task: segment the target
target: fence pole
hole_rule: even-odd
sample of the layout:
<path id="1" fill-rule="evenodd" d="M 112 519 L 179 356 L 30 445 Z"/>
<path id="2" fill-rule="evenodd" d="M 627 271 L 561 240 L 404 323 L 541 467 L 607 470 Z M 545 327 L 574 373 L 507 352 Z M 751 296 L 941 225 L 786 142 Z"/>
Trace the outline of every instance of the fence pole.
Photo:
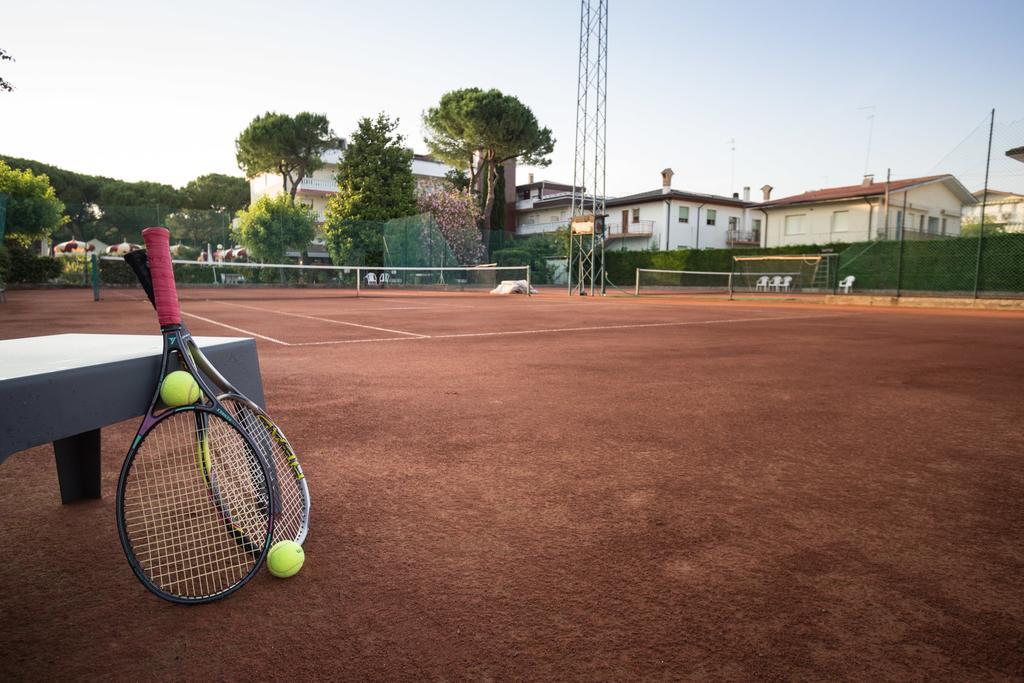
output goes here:
<path id="1" fill-rule="evenodd" d="M 96 254 L 92 254 L 90 258 L 91 266 L 91 281 L 93 297 L 94 302 L 100 300 L 99 284 L 100 286 L 99 277 L 98 259 Z"/>
<path id="2" fill-rule="evenodd" d="M 734 286 L 733 282 L 735 271 L 736 263 L 736 259 L 734 256 L 731 260 L 731 265 L 728 282 L 729 296 L 729 301 L 734 301 Z"/>
<path id="3" fill-rule="evenodd" d="M 897 260 L 897 267 L 896 298 L 901 297 L 902 281 L 902 265 L 904 246 L 905 227 L 907 220 L 907 202 L 908 190 L 904 189 L 903 205 L 900 219 L 898 222 L 897 229 L 899 233 L 899 242 Z"/>
<path id="4" fill-rule="evenodd" d="M 527 265 L 526 275 L 527 291 L 527 297 L 531 296 L 531 287 L 532 289 L 531 280 L 531 266 Z"/>
<path id="5" fill-rule="evenodd" d="M 358 266 L 355 268 L 356 280 L 356 295 L 357 299 L 360 295 L 361 283 L 361 270 Z M 408 279 L 407 277 L 403 279 Z"/>
<path id="6" fill-rule="evenodd" d="M 636 268 L 635 279 L 635 296 L 639 296 L 640 278 L 640 268 Z"/>
<path id="7" fill-rule="evenodd" d="M 976 253 L 976 268 L 974 282 L 973 298 L 978 299 L 981 270 L 982 247 L 984 236 L 984 228 L 986 216 L 987 196 L 989 177 L 995 108 L 992 108 L 990 118 L 990 126 L 987 149 L 985 178 L 979 228 L 978 245 Z"/>

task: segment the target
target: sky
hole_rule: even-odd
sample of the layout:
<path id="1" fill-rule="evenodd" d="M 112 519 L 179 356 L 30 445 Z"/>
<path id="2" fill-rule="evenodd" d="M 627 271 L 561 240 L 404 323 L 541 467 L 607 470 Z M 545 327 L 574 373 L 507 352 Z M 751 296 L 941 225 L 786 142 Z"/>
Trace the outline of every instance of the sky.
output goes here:
<path id="1" fill-rule="evenodd" d="M 239 175 L 233 141 L 253 117 L 267 111 L 325 113 L 337 135 L 349 136 L 359 118 L 383 112 L 400 119 L 400 129 L 416 152 L 426 152 L 420 115 L 448 90 L 469 86 L 494 87 L 520 98 L 557 139 L 549 168 L 520 170 L 519 183 L 533 170 L 537 179 L 572 182 L 580 4 L 572 0 L 520 0 L 514 4 L 472 1 L 282 2 L 219 0 L 5 3 L 0 24 L 0 45 L 18 61 L 0 63 L 0 73 L 17 87 L 13 93 L 0 93 L 0 154 L 30 158 L 80 172 L 181 185 L 209 171 Z M 999 144 L 1024 146 L 1024 107 L 1024 51 L 1004 31 L 1024 25 L 1022 0 L 861 0 L 857 2 L 637 1 L 609 0 L 607 192 L 619 196 L 660 187 L 660 170 L 671 166 L 676 189 L 721 194 L 772 184 L 775 198 L 815 188 L 858 183 L 865 171 L 897 177 L 961 171 L 970 190 L 978 189 L 984 164 L 988 113 L 995 107 Z M 1024 185 L 1024 165 L 1009 163 L 997 149 L 992 186 Z"/>

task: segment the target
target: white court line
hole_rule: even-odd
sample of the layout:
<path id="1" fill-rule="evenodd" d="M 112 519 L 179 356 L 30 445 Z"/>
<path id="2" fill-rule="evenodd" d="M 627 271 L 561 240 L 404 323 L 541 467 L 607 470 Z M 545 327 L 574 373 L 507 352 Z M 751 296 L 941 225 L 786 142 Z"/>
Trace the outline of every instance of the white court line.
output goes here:
<path id="1" fill-rule="evenodd" d="M 698 321 L 686 321 L 655 323 L 645 323 L 545 329 L 451 334 L 431 335 L 430 339 L 473 337 L 536 334 L 585 331 L 687 326 L 770 321 L 843 317 L 844 313 L 833 315 L 808 315 L 729 319 Z"/>
<path id="2" fill-rule="evenodd" d="M 181 311 L 182 315 L 188 316 L 215 325 L 256 337 L 282 345 L 287 346 L 292 346 L 293 344 L 245 329 L 237 327 L 208 318 L 194 314 Z"/>
<path id="3" fill-rule="evenodd" d="M 441 339 L 546 334 L 555 333 L 666 327 L 674 327 L 740 323 L 845 317 L 858 314 L 845 313 L 840 314 L 784 316 L 748 318 L 654 323 L 643 323 L 616 325 L 584 326 L 580 327 L 500 331 L 427 335 L 420 335 L 416 337 L 327 341 L 323 342 L 309 342 L 290 344 L 294 346 L 307 346 L 330 345 L 346 343 L 361 343 L 377 341 L 404 341 L 422 339 Z"/>
<path id="4" fill-rule="evenodd" d="M 227 302 L 216 301 L 221 305 L 232 306 L 264 312 L 325 322 L 334 324 L 350 326 L 367 329 L 405 335 L 412 337 L 421 338 L 429 336 L 416 333 L 348 322 L 321 317 L 276 310 Z"/>

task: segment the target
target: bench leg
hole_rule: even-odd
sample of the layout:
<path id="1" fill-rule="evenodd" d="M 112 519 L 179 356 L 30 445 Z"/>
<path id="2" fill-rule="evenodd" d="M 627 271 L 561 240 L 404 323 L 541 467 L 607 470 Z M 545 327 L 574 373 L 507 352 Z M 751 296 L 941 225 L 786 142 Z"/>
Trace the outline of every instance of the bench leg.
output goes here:
<path id="1" fill-rule="evenodd" d="M 65 504 L 85 498 L 101 499 L 101 433 L 98 429 L 61 439 L 53 442 L 62 503 Z"/>

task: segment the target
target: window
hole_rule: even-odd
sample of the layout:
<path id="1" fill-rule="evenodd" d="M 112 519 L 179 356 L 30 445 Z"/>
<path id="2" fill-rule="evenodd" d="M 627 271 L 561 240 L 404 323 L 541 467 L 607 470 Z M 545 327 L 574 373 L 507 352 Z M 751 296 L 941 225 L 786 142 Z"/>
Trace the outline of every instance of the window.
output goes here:
<path id="1" fill-rule="evenodd" d="M 716 224 L 717 211 L 713 209 L 708 209 L 707 214 L 707 225 L 711 226 Z"/>
<path id="2" fill-rule="evenodd" d="M 689 206 L 678 206 L 678 223 L 688 223 L 689 219 Z"/>
<path id="3" fill-rule="evenodd" d="M 729 230 L 734 232 L 738 230 L 738 217 L 729 217 L 728 221 L 729 225 Z"/>
<path id="4" fill-rule="evenodd" d="M 832 228 L 833 232 L 847 232 L 849 229 L 848 223 L 849 211 L 835 211 L 832 216 Z"/>
<path id="5" fill-rule="evenodd" d="M 943 217 L 941 220 L 941 234 L 944 235 L 947 233 L 947 218 Z"/>
<path id="6" fill-rule="evenodd" d="M 785 217 L 784 226 L 784 235 L 795 235 L 804 234 L 805 231 L 802 224 L 803 215 L 790 215 Z"/>
<path id="7" fill-rule="evenodd" d="M 759 231 L 761 228 L 761 219 L 752 219 L 752 227 L 754 231 Z"/>
<path id="8" fill-rule="evenodd" d="M 633 208 L 632 211 L 632 222 L 637 223 L 635 222 L 639 222 L 640 218 L 640 209 L 638 208 Z"/>
<path id="9" fill-rule="evenodd" d="M 939 233 L 939 217 L 929 216 L 928 219 L 928 233 L 935 234 Z"/>

